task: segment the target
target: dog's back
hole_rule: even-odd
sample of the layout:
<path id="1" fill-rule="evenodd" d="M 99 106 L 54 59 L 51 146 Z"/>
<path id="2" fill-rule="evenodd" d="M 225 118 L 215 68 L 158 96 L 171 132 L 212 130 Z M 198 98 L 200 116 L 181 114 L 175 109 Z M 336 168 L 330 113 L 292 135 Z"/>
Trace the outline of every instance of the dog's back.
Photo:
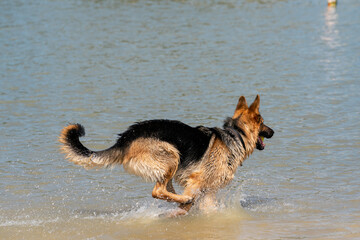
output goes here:
<path id="1" fill-rule="evenodd" d="M 128 130 L 121 134 L 116 144 L 119 148 L 124 147 L 128 147 L 134 140 L 141 138 L 148 138 L 166 142 L 174 146 L 180 153 L 180 167 L 183 168 L 187 166 L 192 162 L 199 161 L 208 147 L 211 136 L 211 132 L 207 132 L 201 129 L 204 127 L 191 127 L 179 121 L 167 120 L 150 120 L 148 121 L 140 122 L 129 127 Z"/>

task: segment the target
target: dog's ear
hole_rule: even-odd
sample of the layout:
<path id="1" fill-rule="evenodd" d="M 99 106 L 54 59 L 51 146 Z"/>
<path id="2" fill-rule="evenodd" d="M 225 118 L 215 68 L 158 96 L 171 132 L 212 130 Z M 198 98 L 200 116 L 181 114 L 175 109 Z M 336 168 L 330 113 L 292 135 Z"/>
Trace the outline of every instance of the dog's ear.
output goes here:
<path id="1" fill-rule="evenodd" d="M 244 96 L 241 96 L 238 101 L 238 103 L 235 110 L 233 118 L 237 118 L 242 112 L 243 111 L 249 108 L 248 107 L 246 100 Z"/>
<path id="2" fill-rule="evenodd" d="M 249 110 L 253 112 L 257 112 L 258 114 L 260 105 L 260 99 L 259 95 L 257 95 L 254 101 L 251 105 L 249 109 Z"/>

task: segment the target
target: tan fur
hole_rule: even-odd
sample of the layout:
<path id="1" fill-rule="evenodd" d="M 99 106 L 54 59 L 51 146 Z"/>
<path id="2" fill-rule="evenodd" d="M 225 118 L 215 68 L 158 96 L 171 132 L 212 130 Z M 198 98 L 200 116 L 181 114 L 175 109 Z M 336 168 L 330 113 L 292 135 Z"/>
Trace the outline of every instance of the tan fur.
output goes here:
<path id="1" fill-rule="evenodd" d="M 163 182 L 165 179 L 165 175 L 170 171 L 176 172 L 179 162 L 180 158 L 178 150 L 172 145 L 166 142 L 154 139 L 148 138 L 139 138 L 132 143 L 125 152 L 122 163 L 125 170 L 135 175 L 139 176 L 148 181 L 157 182 Z"/>
<path id="2" fill-rule="evenodd" d="M 65 153 L 67 159 L 75 164 L 82 166 L 87 169 L 105 167 L 113 166 L 119 162 L 122 156 L 122 152 L 118 149 L 114 149 L 109 151 L 105 154 L 99 155 L 93 154 L 89 157 L 85 157 L 75 153 L 70 146 L 66 138 L 68 132 L 74 130 L 78 130 L 78 125 L 73 124 L 64 128 L 61 132 L 59 137 L 59 141 L 63 144 L 60 148 L 61 152 Z"/>
<path id="3" fill-rule="evenodd" d="M 258 135 L 260 130 L 260 121 L 257 121 L 257 116 L 261 117 L 259 112 L 260 98 L 258 94 L 253 103 L 248 107 L 245 97 L 241 96 L 239 99 L 236 109 L 232 118 L 234 119 L 238 119 L 237 124 L 240 128 L 244 130 L 246 137 L 244 140 L 246 148 L 246 155 L 243 161 L 250 155 L 251 155 L 253 151 L 256 144 Z"/>
<path id="4" fill-rule="evenodd" d="M 177 195 L 172 185 L 172 179 L 179 165 L 180 158 L 178 150 L 172 145 L 166 142 L 150 138 L 139 138 L 132 143 L 125 152 L 122 163 L 125 170 L 142 178 L 148 181 L 156 182 L 156 184 L 151 195 L 155 198 L 182 203 L 186 203 L 191 201 L 191 197 L 184 195 Z"/>
<path id="5" fill-rule="evenodd" d="M 247 111 L 243 112 L 238 121 L 238 125 L 242 128 L 244 132 L 247 137 L 242 139 L 245 141 L 246 153 L 246 154 L 242 160 L 241 158 L 241 163 L 248 157 L 252 154 L 255 148 L 253 146 L 257 145 L 256 144 L 259 131 L 259 126 L 256 125 L 258 124 L 254 124 L 251 118 L 247 112 L 249 110 L 245 110 Z"/>
<path id="6" fill-rule="evenodd" d="M 227 185 L 233 178 L 237 168 L 240 164 L 240 157 L 229 169 L 228 160 L 229 156 L 231 153 L 224 143 L 219 139 L 214 136 L 211 142 L 213 143 L 209 145 L 208 151 L 204 155 L 202 160 L 185 170 L 181 170 L 176 174 L 175 178 L 177 182 L 184 187 L 185 187 L 184 194 L 191 196 L 196 197 L 200 194 L 206 192 L 216 191 L 221 188 Z"/>
<path id="7" fill-rule="evenodd" d="M 78 126 L 76 125 L 70 125 L 62 129 L 61 133 L 59 137 L 59 141 L 63 144 L 60 149 L 61 151 L 62 152 L 66 154 L 66 158 L 70 161 L 76 164 L 88 169 L 94 167 L 98 164 L 96 164 L 90 159 L 92 158 L 85 158 L 76 154 L 68 144 L 66 137 L 67 133 L 72 130 L 78 130 Z"/>

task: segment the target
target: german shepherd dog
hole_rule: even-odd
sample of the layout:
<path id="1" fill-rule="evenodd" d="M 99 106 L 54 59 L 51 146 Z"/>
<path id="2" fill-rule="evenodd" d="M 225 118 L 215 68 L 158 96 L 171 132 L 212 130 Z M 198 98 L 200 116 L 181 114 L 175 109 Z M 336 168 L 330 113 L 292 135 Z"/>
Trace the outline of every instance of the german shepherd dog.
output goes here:
<path id="1" fill-rule="evenodd" d="M 152 120 L 139 122 L 131 126 L 124 132 L 120 134 L 115 144 L 106 150 L 98 151 L 89 150 L 78 139 L 86 134 L 81 124 L 73 124 L 66 127 L 62 130 L 59 140 L 62 144 L 62 150 L 70 161 L 86 168 L 101 167 L 106 167 L 122 164 L 125 170 L 142 178 L 156 183 L 151 195 L 155 198 L 179 203 L 179 208 L 169 215 L 174 216 L 186 214 L 195 202 L 200 199 L 208 205 L 213 205 L 215 194 L 218 190 L 231 182 L 237 169 L 255 149 L 262 150 L 266 147 L 262 139 L 273 137 L 274 131 L 265 124 L 259 112 L 260 98 L 258 94 L 253 103 L 248 107 L 245 97 L 240 97 L 233 116 L 225 119 L 223 128 L 210 128 L 202 126 L 191 127 L 179 121 L 167 120 Z M 185 188 L 182 195 L 176 194 L 172 184 L 172 178 L 181 186 Z"/>

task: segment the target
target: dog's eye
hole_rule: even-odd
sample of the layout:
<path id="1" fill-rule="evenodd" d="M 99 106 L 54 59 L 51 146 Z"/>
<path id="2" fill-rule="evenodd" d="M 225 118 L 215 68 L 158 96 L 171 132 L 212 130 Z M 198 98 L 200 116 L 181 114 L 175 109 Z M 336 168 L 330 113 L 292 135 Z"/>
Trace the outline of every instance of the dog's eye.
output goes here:
<path id="1" fill-rule="evenodd" d="M 264 122 L 264 120 L 260 115 L 259 118 L 258 122 L 261 124 L 265 123 Z"/>

